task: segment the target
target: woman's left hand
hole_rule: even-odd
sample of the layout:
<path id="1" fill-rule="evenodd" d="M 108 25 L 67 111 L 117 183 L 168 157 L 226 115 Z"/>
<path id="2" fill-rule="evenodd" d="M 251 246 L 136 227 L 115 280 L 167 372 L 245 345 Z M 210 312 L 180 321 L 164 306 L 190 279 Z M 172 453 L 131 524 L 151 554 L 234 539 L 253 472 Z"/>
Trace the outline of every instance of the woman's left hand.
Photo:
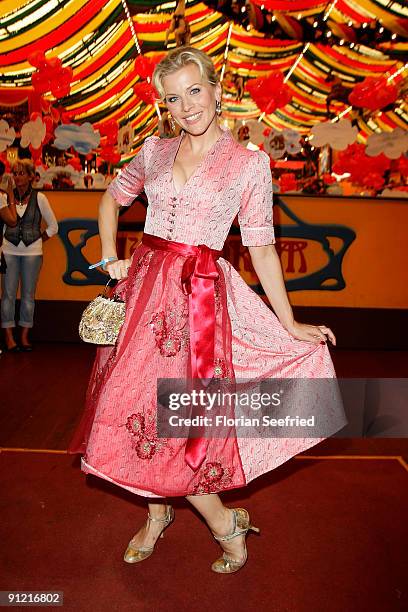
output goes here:
<path id="1" fill-rule="evenodd" d="M 333 345 L 336 345 L 336 338 L 331 329 L 324 325 L 313 325 L 301 323 L 294 321 L 293 323 L 287 330 L 293 337 L 299 340 L 307 341 L 316 343 L 325 342 L 329 339 Z"/>

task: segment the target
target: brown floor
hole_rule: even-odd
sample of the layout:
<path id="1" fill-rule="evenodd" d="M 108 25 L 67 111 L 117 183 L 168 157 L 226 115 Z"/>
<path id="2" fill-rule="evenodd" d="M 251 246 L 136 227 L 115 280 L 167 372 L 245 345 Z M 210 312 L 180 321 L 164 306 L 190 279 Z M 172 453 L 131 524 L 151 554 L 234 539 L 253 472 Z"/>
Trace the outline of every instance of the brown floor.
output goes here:
<path id="1" fill-rule="evenodd" d="M 234 576 L 217 576 L 208 569 L 220 550 L 205 526 L 182 498 L 174 500 L 176 519 L 150 559 L 141 564 L 129 565 L 121 560 L 128 541 L 145 519 L 144 500 L 96 477 L 84 475 L 79 468 L 79 458 L 66 455 L 65 448 L 82 409 L 94 348 L 83 344 L 38 344 L 32 354 L 0 355 L 2 402 L 0 417 L 0 531 L 1 549 L 0 590 L 64 590 L 64 609 L 80 612 L 118 610 L 162 611 L 219 610 L 290 612 L 394 612 L 408 609 L 408 565 L 406 560 L 408 492 L 408 440 L 377 439 L 327 440 L 296 457 L 242 489 L 224 494 L 225 504 L 247 507 L 261 534 L 248 537 L 249 560 L 244 569 Z M 406 377 L 407 354 L 400 351 L 348 351 L 331 349 L 338 377 Z"/>

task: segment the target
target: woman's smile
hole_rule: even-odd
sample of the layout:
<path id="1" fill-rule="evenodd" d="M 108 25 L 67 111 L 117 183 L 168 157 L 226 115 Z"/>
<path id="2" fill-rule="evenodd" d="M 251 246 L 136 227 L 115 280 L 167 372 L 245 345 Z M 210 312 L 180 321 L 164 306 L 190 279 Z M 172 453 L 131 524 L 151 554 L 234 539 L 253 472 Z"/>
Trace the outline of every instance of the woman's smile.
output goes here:
<path id="1" fill-rule="evenodd" d="M 190 114 L 189 116 L 184 117 L 184 120 L 188 122 L 189 124 L 198 122 L 201 119 L 202 115 L 202 111 L 201 111 L 194 114 Z"/>

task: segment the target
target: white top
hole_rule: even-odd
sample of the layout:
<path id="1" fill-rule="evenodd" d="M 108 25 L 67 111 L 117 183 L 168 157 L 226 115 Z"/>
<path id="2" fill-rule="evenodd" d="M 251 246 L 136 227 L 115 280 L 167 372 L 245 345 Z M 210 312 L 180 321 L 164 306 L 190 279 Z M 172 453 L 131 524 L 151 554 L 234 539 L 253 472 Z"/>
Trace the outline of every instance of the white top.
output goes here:
<path id="1" fill-rule="evenodd" d="M 11 255 L 42 255 L 42 238 L 40 238 L 26 247 L 22 241 L 16 246 L 9 242 L 4 236 L 2 249 L 3 253 Z M 38 192 L 38 203 L 41 214 L 47 226 L 45 230 L 49 237 L 55 235 L 58 231 L 58 223 L 47 198 L 44 193 Z M 27 207 L 27 204 L 22 206 L 16 204 L 17 214 L 22 217 Z M 3 231 L 6 232 L 6 226 Z"/>

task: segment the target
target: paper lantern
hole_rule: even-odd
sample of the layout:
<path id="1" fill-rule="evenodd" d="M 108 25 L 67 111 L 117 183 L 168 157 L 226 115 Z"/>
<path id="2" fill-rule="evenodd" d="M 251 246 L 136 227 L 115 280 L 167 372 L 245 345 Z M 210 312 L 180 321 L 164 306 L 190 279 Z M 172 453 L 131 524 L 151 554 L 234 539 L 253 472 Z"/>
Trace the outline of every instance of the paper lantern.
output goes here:
<path id="1" fill-rule="evenodd" d="M 364 81 L 355 85 L 348 98 L 350 103 L 354 106 L 361 108 L 366 108 L 373 111 L 383 108 L 395 102 L 398 96 L 398 87 L 392 82 L 388 83 L 386 77 L 366 77 Z"/>
<path id="2" fill-rule="evenodd" d="M 143 79 L 146 79 L 147 77 L 151 78 L 155 67 L 155 65 L 150 59 L 146 57 L 142 54 L 139 54 L 135 60 L 134 65 L 136 73 Z"/>
<path id="3" fill-rule="evenodd" d="M 148 104 L 154 105 L 156 101 L 157 95 L 155 88 L 148 82 L 143 81 L 135 84 L 133 88 L 135 95 L 139 97 L 142 101 Z"/>
<path id="4" fill-rule="evenodd" d="M 29 55 L 28 58 L 28 62 L 34 67 L 38 69 L 41 68 L 45 68 L 47 65 L 47 60 L 43 51 L 35 51 Z"/>
<path id="5" fill-rule="evenodd" d="M 292 98 L 292 93 L 290 89 L 284 82 L 284 77 L 281 71 L 274 71 L 266 77 L 257 78 L 247 81 L 245 88 L 248 92 L 259 109 L 267 114 L 271 114 L 278 108 L 285 106 Z"/>

